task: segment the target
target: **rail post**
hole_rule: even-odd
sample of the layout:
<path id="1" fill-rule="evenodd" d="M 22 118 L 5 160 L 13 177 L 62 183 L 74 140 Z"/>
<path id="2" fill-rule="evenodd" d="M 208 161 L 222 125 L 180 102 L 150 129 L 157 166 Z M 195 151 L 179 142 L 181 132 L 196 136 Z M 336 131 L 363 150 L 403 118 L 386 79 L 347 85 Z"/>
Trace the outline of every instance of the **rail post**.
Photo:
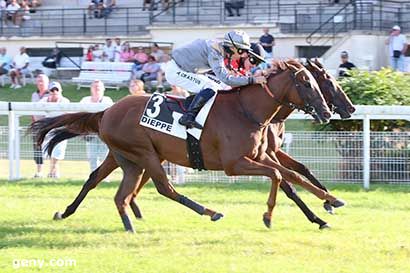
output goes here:
<path id="1" fill-rule="evenodd" d="M 369 115 L 364 115 L 363 122 L 363 186 L 367 191 L 370 187 L 370 120 Z"/>

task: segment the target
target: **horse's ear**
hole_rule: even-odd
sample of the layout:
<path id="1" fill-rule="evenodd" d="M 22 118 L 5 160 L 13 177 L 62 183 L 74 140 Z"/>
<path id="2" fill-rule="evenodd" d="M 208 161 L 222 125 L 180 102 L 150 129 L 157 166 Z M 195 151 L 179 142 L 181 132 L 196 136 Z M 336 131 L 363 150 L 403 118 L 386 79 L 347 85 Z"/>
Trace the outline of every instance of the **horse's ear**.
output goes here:
<path id="1" fill-rule="evenodd" d="M 287 62 L 284 62 L 284 63 L 286 67 L 287 68 L 292 71 L 294 72 L 298 70 L 292 65 Z"/>
<path id="2" fill-rule="evenodd" d="M 314 61 L 316 65 L 320 68 L 323 68 L 323 66 L 317 58 L 315 58 L 315 61 Z"/>
<path id="3" fill-rule="evenodd" d="M 311 61 L 310 58 L 307 58 L 306 61 L 307 65 L 312 66 L 313 66 Z"/>

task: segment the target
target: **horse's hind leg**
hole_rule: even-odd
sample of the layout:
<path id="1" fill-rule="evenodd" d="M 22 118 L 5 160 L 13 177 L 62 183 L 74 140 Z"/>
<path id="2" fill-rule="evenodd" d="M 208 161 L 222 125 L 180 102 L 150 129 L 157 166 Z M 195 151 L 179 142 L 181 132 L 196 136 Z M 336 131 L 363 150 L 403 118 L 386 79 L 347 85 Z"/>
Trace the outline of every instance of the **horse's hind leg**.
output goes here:
<path id="1" fill-rule="evenodd" d="M 299 207 L 310 222 L 318 224 L 320 229 L 328 228 L 329 226 L 328 224 L 314 214 L 300 198 L 297 194 L 295 189 L 290 183 L 285 180 L 282 180 L 280 186 L 287 196 L 289 198 L 296 203 L 297 206 Z"/>
<path id="2" fill-rule="evenodd" d="M 135 189 L 137 185 L 141 180 L 144 170 L 139 166 L 133 162 L 127 159 L 123 156 L 117 153 L 114 153 L 115 159 L 120 166 L 123 171 L 123 178 L 121 182 L 120 186 L 115 196 L 114 200 L 123 223 L 126 231 L 134 233 L 135 231 L 133 227 L 132 223 L 126 211 L 126 209 L 129 205 L 132 198 L 132 194 Z"/>
<path id="3" fill-rule="evenodd" d="M 148 155 L 144 160 L 146 172 L 149 173 L 155 185 L 158 192 L 162 195 L 182 204 L 183 205 L 191 209 L 201 215 L 206 215 L 210 216 L 212 221 L 216 221 L 223 217 L 223 215 L 205 207 L 191 199 L 176 192 L 176 191 L 172 185 L 169 181 L 158 157 L 155 153 Z"/>
<path id="4" fill-rule="evenodd" d="M 105 178 L 114 170 L 118 167 L 118 165 L 113 157 L 111 151 L 106 158 L 100 166 L 90 174 L 89 178 L 83 186 L 80 192 L 73 202 L 67 207 L 64 213 L 56 212 L 54 216 L 54 220 L 58 220 L 66 218 L 73 214 L 84 199 L 90 190 L 93 189 Z"/>
<path id="5" fill-rule="evenodd" d="M 142 219 L 143 217 L 140 209 L 135 200 L 136 197 L 144 185 L 149 181 L 150 177 L 147 172 L 144 172 L 144 173 L 140 182 L 135 185 L 137 185 L 131 196 L 130 206 L 133 212 L 135 217 L 138 219 Z"/>
<path id="6" fill-rule="evenodd" d="M 282 165 L 287 168 L 291 169 L 301 174 L 307 178 L 312 184 L 321 189 L 324 191 L 328 192 L 328 189 L 322 184 L 319 181 L 305 165 L 297 161 L 293 158 L 283 151 L 279 149 L 276 153 L 276 155 L 281 164 Z M 323 205 L 326 211 L 332 214 L 333 213 L 333 209 L 330 202 L 326 200 Z"/>

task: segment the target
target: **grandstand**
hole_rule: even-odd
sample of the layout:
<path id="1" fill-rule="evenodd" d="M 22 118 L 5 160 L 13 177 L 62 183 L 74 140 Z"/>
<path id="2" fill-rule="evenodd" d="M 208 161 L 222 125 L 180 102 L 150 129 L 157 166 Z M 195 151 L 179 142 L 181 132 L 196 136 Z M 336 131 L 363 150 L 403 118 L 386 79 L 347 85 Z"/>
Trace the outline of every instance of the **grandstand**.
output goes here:
<path id="1" fill-rule="evenodd" d="M 276 0 L 246 0 L 243 9 L 240 9 L 241 16 L 228 16 L 223 0 L 207 0 L 173 1 L 166 10 L 162 9 L 160 1 L 155 1 L 155 10 L 142 10 L 143 1 L 117 0 L 117 7 L 105 18 L 90 18 L 87 9 L 89 1 L 83 0 L 71 1 L 67 0 L 59 1 L 46 0 L 35 12 L 29 14 L 29 19 L 24 21 L 21 28 L 6 27 L 2 20 L 0 24 L 0 33 L 9 53 L 15 54 L 18 47 L 24 45 L 30 48 L 53 48 L 56 41 L 88 41 L 103 42 L 106 37 L 120 36 L 122 39 L 173 42 L 176 46 L 186 42 L 187 35 L 190 39 L 201 38 L 221 37 L 226 30 L 234 28 L 242 28 L 250 34 L 252 39 L 257 40 L 261 33 L 261 28 L 268 26 L 276 39 L 275 56 L 279 58 L 320 56 L 328 68 L 335 69 L 339 62 L 340 51 L 349 50 L 351 59 L 362 69 L 377 69 L 388 64 L 387 50 L 384 43 L 388 28 L 398 23 L 406 34 L 410 26 L 410 1 L 382 1 L 378 0 L 366 1 L 358 0 L 354 1 L 340 0 L 337 4 L 327 0 L 284 1 Z"/>

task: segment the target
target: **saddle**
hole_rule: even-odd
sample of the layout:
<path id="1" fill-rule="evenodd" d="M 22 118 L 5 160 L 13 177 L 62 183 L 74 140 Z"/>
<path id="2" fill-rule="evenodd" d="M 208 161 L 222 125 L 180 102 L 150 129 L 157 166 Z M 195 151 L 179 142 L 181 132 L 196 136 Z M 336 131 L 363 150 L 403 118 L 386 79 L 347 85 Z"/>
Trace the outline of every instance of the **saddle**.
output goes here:
<path id="1" fill-rule="evenodd" d="M 182 113 L 185 113 L 187 109 L 195 96 L 196 95 L 192 95 L 186 98 L 182 97 L 175 96 L 166 94 L 166 102 L 167 106 L 170 111 L 174 111 Z"/>

